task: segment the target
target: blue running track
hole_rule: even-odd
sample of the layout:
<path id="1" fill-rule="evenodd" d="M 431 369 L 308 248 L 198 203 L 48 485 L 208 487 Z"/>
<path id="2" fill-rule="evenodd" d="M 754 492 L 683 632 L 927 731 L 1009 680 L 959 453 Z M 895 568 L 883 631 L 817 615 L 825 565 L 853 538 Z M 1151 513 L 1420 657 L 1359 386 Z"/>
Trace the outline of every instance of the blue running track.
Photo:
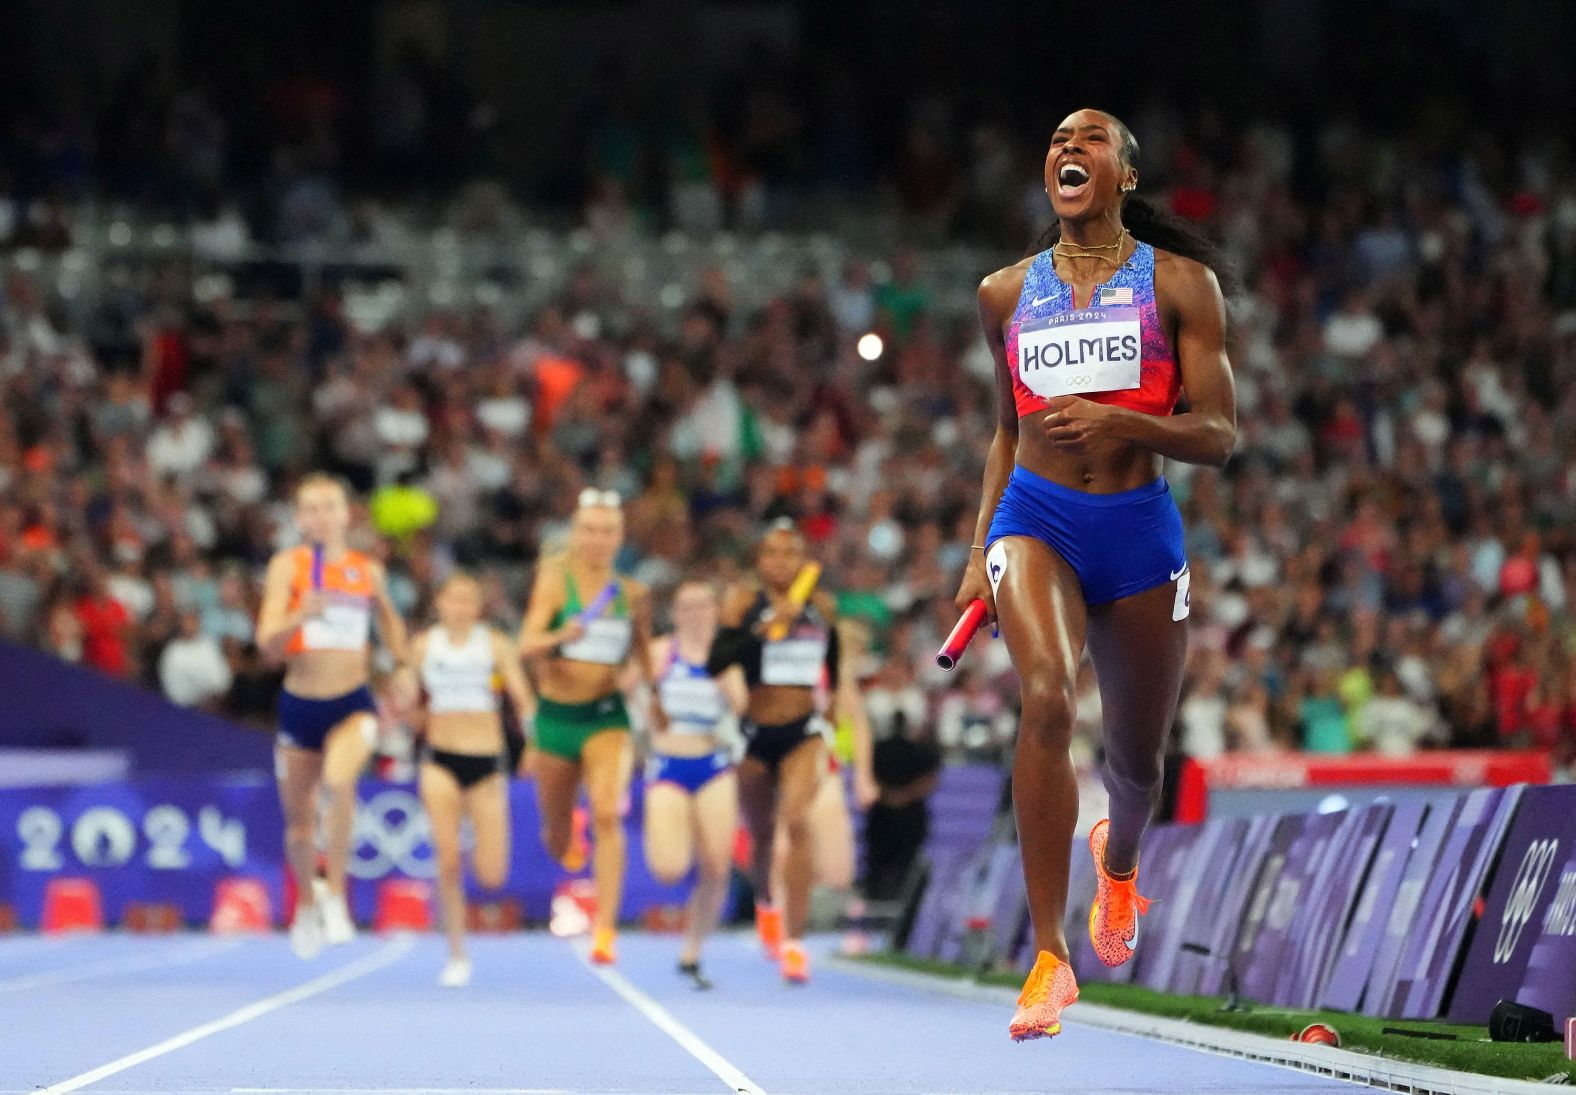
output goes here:
<path id="1" fill-rule="evenodd" d="M 705 960 L 716 990 L 700 993 L 674 973 L 674 939 L 633 935 L 620 939 L 621 963 L 611 975 L 592 970 L 570 944 L 542 935 L 473 939 L 474 981 L 464 990 L 437 987 L 444 946 L 436 936 L 360 940 L 305 964 L 292 956 L 283 937 L 111 936 L 0 939 L 0 1093 L 89 1091 L 248 1095 L 500 1095 L 504 1092 L 669 1095 L 725 1095 L 728 1091 L 777 1095 L 1020 1095 L 1024 1093 L 1257 1095 L 1354 1090 L 1350 1085 L 1076 1025 L 1072 1010 L 1065 1033 L 1052 1041 L 1013 1045 L 1005 1034 L 1010 1015 L 1000 1006 L 949 998 L 820 968 L 809 988 L 788 988 L 741 936 L 714 939 Z"/>

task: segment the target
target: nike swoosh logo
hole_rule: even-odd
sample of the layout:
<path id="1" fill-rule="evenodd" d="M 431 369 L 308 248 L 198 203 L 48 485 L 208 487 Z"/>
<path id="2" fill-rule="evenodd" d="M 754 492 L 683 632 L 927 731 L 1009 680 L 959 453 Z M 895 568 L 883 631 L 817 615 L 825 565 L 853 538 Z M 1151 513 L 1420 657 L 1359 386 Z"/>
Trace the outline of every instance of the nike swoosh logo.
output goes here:
<path id="1" fill-rule="evenodd" d="M 1169 577 L 1169 581 L 1175 581 L 1188 571 L 1188 567 L 1185 563 L 1183 567 L 1171 573 Z"/>
<path id="2" fill-rule="evenodd" d="M 1136 943 L 1138 936 L 1138 923 L 1135 917 L 1132 936 L 1123 940 L 1124 943 L 1129 951 L 1132 952 L 1136 949 Z"/>
<path id="3" fill-rule="evenodd" d="M 1053 295 L 1034 299 L 1031 302 L 1031 307 L 1037 307 L 1049 302 L 1054 298 L 1054 293 Z"/>

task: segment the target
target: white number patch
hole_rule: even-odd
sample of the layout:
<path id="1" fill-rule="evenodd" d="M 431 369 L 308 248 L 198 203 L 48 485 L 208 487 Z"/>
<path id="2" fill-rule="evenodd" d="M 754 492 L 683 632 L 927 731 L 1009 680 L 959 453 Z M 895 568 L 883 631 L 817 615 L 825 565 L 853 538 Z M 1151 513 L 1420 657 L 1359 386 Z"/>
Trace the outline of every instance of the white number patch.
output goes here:
<path id="1" fill-rule="evenodd" d="M 1175 597 L 1172 617 L 1173 621 L 1182 621 L 1190 616 L 1190 570 L 1185 565 L 1181 574 L 1176 577 Z"/>
<path id="2" fill-rule="evenodd" d="M 993 596 L 998 594 L 1000 581 L 1006 570 L 1007 558 L 1005 539 L 999 539 L 991 547 L 986 556 L 986 564 L 987 574 L 992 588 Z"/>

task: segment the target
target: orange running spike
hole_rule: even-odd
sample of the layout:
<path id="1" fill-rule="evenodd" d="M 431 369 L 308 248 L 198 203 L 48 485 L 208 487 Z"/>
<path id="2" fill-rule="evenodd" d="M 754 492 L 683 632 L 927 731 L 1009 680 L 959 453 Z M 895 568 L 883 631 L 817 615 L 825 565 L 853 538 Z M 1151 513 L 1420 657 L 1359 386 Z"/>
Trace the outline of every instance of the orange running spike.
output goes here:
<path id="1" fill-rule="evenodd" d="M 1089 928 L 1090 939 L 1096 954 L 1105 965 L 1115 968 L 1131 960 L 1138 937 L 1138 917 L 1147 913 L 1150 902 L 1137 893 L 1136 877 L 1124 880 L 1114 880 L 1108 875 L 1104 863 L 1104 855 L 1109 833 L 1109 819 L 1101 819 L 1090 833 L 1090 845 L 1097 872 L 1097 894 L 1090 913 Z"/>
<path id="2" fill-rule="evenodd" d="M 756 925 L 765 956 L 772 961 L 779 960 L 785 934 L 783 914 L 782 910 L 774 906 L 757 903 L 756 908 Z"/>
<path id="3" fill-rule="evenodd" d="M 781 970 L 786 982 L 797 985 L 807 984 L 809 980 L 809 960 L 802 943 L 796 942 L 788 942 L 782 948 Z"/>
<path id="4" fill-rule="evenodd" d="M 590 955 L 590 959 L 593 964 L 603 966 L 610 966 L 616 963 L 616 932 L 612 929 L 600 928 L 595 931 Z"/>
<path id="5" fill-rule="evenodd" d="M 1045 1037 L 1052 1037 L 1061 1032 L 1061 1011 L 1078 1000 L 1078 988 L 1071 968 L 1050 952 L 1041 950 L 1018 998 L 1018 1006 L 1009 1028 L 1010 1038 L 1019 1042 Z"/>

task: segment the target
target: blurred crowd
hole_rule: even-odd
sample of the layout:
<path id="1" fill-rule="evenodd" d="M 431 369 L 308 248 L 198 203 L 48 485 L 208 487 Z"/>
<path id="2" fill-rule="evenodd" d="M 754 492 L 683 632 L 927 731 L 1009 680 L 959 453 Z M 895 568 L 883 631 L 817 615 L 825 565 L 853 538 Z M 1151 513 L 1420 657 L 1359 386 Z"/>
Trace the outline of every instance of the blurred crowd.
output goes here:
<path id="1" fill-rule="evenodd" d="M 929 660 L 955 616 L 951 601 L 971 543 L 984 453 L 995 426 L 992 366 L 973 317 L 933 304 L 920 247 L 889 255 L 855 253 L 831 279 L 813 272 L 762 308 L 741 308 L 722 268 L 698 278 L 671 319 L 585 270 L 519 325 L 488 309 L 426 311 L 373 331 L 356 328 L 332 287 L 298 303 L 195 298 L 178 278 L 145 278 L 114 298 L 119 342 L 64 322 L 41 286 L 13 269 L 0 290 L 0 619 L 5 636 L 242 718 L 267 720 L 274 676 L 249 644 L 262 564 L 293 536 L 287 499 L 297 475 L 324 466 L 360 491 L 362 535 L 389 562 L 398 606 L 423 620 L 435 581 L 458 565 L 481 573 L 494 622 L 516 627 L 533 561 L 560 540 L 578 489 L 592 483 L 626 498 L 626 570 L 663 591 L 688 574 L 737 575 L 763 522 L 786 514 L 801 523 L 845 614 L 868 628 L 867 698 L 878 733 L 932 736 L 952 755 L 999 755 L 1015 734 L 1015 686 L 1002 642 L 981 642 L 950 677 Z M 1390 139 L 1336 120 L 1312 134 L 1153 110 L 1127 119 L 1145 146 L 1141 187 L 1220 238 L 1244 285 L 1230 306 L 1240 428 L 1238 451 L 1225 471 L 1166 468 L 1184 515 L 1193 574 L 1193 645 L 1176 737 L 1180 750 L 1203 759 L 1229 751 L 1408 752 L 1435 747 L 1536 747 L 1576 754 L 1576 345 L 1576 169 L 1564 144 L 1527 136 L 1442 150 L 1419 134 Z M 946 204 L 912 209 L 917 239 L 951 230 L 968 207 L 1023 224 L 1047 213 L 1035 170 L 1044 151 L 1000 134 L 946 147 Z M 1077 747 L 1091 761 L 1100 748 L 1098 685 L 1085 667 Z M 586 216 L 603 227 L 622 198 L 601 187 Z M 882 344 L 869 360 L 855 346 L 870 331 Z"/>
<path id="2" fill-rule="evenodd" d="M 1037 167 L 1044 150 L 1014 143 L 1013 114 L 999 94 L 970 112 L 952 93 L 920 92 L 897 99 L 895 90 L 869 83 L 862 64 L 818 65 L 761 45 L 749 49 L 734 67 L 703 80 L 694 74 L 654 97 L 616 68 L 565 110 L 575 116 L 578 143 L 561 156 L 526 162 L 508 156 L 499 106 L 468 86 L 454 67 L 412 43 L 366 80 L 341 72 L 288 65 L 255 73 L 177 71 L 151 57 L 131 66 L 108 87 L 97 112 L 69 111 L 17 97 L 0 105 L 0 244 L 59 252 L 79 236 L 76 213 L 84 202 L 191 227 L 204 251 L 222 254 L 260 245 L 397 243 L 407 239 L 413 218 L 475 235 L 514 231 L 533 218 L 561 226 L 577 215 L 604 232 L 825 227 L 879 211 L 915 240 L 937 243 L 960 231 L 999 241 L 1024 237 L 1039 217 Z"/>

